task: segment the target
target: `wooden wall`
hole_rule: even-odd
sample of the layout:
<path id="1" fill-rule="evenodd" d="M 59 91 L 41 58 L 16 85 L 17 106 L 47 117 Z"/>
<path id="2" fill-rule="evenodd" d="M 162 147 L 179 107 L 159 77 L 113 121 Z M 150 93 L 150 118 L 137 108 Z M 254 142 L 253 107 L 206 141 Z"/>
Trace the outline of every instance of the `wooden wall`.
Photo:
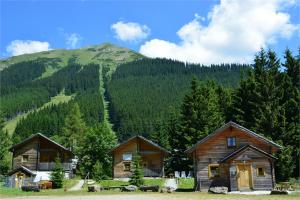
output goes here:
<path id="1" fill-rule="evenodd" d="M 213 179 L 208 178 L 208 168 L 209 164 L 217 164 L 222 159 L 229 154 L 242 146 L 247 145 L 245 144 L 250 144 L 259 148 L 264 151 L 271 153 L 272 149 L 269 145 L 257 139 L 252 136 L 252 137 L 238 129 L 229 127 L 221 133 L 211 138 L 199 146 L 195 151 L 196 166 L 196 174 L 195 178 L 196 182 L 196 189 L 201 190 L 207 190 L 211 184 Z M 220 170 L 222 176 L 226 181 L 226 185 L 230 185 L 229 172 L 229 165 L 223 165 Z M 236 137 L 236 144 L 237 144 L 236 148 L 227 148 L 227 137 Z M 257 186 L 260 180 L 257 180 Z"/>
<path id="2" fill-rule="evenodd" d="M 36 170 L 37 156 L 38 141 L 36 140 L 32 141 L 27 143 L 27 144 L 20 147 L 16 149 L 13 155 L 13 169 L 15 169 L 22 165 L 26 167 L 31 170 Z M 28 155 L 28 162 L 24 163 L 22 163 L 22 156 L 24 155 Z"/>
<path id="3" fill-rule="evenodd" d="M 127 161 L 123 161 L 123 154 L 126 153 L 132 153 L 132 155 L 134 155 L 138 148 L 141 156 L 142 164 L 142 168 L 145 163 L 147 169 L 158 169 L 162 171 L 163 169 L 163 162 L 164 156 L 162 151 L 158 148 L 140 139 L 134 138 L 134 139 L 123 145 L 122 145 L 113 152 L 113 170 L 114 178 L 127 178 L 131 176 L 132 172 L 128 171 L 124 171 L 124 163 L 129 162 Z"/>

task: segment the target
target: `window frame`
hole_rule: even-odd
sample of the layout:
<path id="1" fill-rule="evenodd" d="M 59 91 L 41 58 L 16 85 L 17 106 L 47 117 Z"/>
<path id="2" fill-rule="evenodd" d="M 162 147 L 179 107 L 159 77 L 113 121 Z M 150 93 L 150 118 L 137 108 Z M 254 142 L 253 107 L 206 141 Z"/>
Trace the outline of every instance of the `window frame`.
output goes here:
<path id="1" fill-rule="evenodd" d="M 122 160 L 125 161 L 132 161 L 133 157 L 133 154 L 130 152 L 126 152 L 122 154 Z M 124 159 L 124 155 L 129 155 L 129 153 L 131 157 L 129 158 L 131 159 Z"/>
<path id="2" fill-rule="evenodd" d="M 129 172 L 131 172 L 131 162 L 125 162 L 123 163 L 124 169 L 124 171 Z M 129 170 L 127 167 L 125 166 L 129 166 Z"/>
<path id="3" fill-rule="evenodd" d="M 226 137 L 226 140 L 227 148 L 236 148 L 237 147 L 237 143 L 236 136 L 232 136 L 230 137 Z M 234 146 L 229 146 L 229 141 L 227 141 L 231 138 L 234 138 Z"/>
<path id="4" fill-rule="evenodd" d="M 257 166 L 256 169 L 256 173 L 257 177 L 264 177 L 265 175 L 265 167 L 263 166 Z M 262 169 L 263 175 L 260 175 L 259 171 L 260 167 Z"/>
<path id="5" fill-rule="evenodd" d="M 22 155 L 22 163 L 28 163 L 29 161 L 29 155 Z M 23 158 L 27 157 L 26 158 L 26 159 Z"/>
<path id="6" fill-rule="evenodd" d="M 220 165 L 218 164 L 209 164 L 208 167 L 208 178 L 212 179 L 218 177 L 220 177 Z M 211 167 L 218 167 L 218 171 L 217 175 L 212 176 L 211 169 Z"/>

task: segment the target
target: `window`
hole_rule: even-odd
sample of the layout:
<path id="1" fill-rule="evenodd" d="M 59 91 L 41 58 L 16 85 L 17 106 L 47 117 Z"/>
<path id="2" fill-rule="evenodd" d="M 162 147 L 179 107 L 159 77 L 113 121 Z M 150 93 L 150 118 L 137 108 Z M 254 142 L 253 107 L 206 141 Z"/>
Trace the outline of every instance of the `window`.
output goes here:
<path id="1" fill-rule="evenodd" d="M 23 163 L 28 162 L 29 156 L 27 155 L 23 155 L 22 157 L 22 161 Z"/>
<path id="2" fill-rule="evenodd" d="M 123 156 L 123 161 L 131 161 L 132 159 L 132 154 L 130 153 L 124 153 Z"/>
<path id="3" fill-rule="evenodd" d="M 228 137 L 227 140 L 227 147 L 232 148 L 232 147 L 236 147 L 236 138 L 234 137 Z"/>
<path id="4" fill-rule="evenodd" d="M 124 163 L 124 171 L 130 171 L 131 169 L 131 163 Z"/>
<path id="5" fill-rule="evenodd" d="M 208 172 L 209 178 L 211 178 L 218 177 L 220 173 L 219 165 L 217 164 L 212 164 L 210 165 L 209 166 Z"/>
<path id="6" fill-rule="evenodd" d="M 257 167 L 257 176 L 265 176 L 264 168 L 262 167 Z"/>

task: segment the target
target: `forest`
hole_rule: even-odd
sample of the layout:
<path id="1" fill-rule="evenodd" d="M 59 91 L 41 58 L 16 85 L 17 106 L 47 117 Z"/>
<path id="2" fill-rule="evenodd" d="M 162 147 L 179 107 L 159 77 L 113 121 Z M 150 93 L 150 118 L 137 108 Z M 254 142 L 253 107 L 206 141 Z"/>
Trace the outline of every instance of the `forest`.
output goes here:
<path id="1" fill-rule="evenodd" d="M 115 145 L 134 135 L 140 134 L 149 138 L 166 148 L 172 150 L 174 159 L 168 161 L 168 170 L 173 170 L 174 166 L 186 171 L 190 166 L 190 161 L 185 159 L 184 151 L 199 140 L 230 120 L 234 121 L 251 130 L 283 145 L 284 149 L 278 156 L 278 180 L 288 177 L 299 177 L 300 137 L 299 116 L 300 110 L 299 105 L 300 95 L 299 86 L 300 55 L 294 56 L 288 49 L 285 53 L 284 61 L 280 61 L 275 53 L 270 50 L 266 51 L 262 49 L 255 57 L 252 65 L 240 64 L 225 64 L 206 66 L 198 64 L 190 64 L 172 60 L 143 58 L 119 65 L 112 75 L 108 66 L 93 63 L 85 65 L 79 64 L 70 59 L 68 65 L 48 77 L 40 78 L 46 69 L 46 62 L 41 60 L 27 61 L 15 64 L 1 71 L 1 107 L 0 161 L 1 159 L 0 171 L 3 175 L 10 168 L 7 159 L 9 146 L 35 133 L 40 132 L 70 148 L 80 157 L 80 173 L 84 174 L 97 168 L 97 177 L 111 177 L 111 160 L 107 151 Z M 2 129 L 6 121 L 20 114 L 29 111 L 33 111 L 19 121 L 12 136 Z M 42 109 L 35 110 L 48 102 L 54 96 L 62 92 L 67 95 L 75 96 L 68 102 L 47 106 Z"/>

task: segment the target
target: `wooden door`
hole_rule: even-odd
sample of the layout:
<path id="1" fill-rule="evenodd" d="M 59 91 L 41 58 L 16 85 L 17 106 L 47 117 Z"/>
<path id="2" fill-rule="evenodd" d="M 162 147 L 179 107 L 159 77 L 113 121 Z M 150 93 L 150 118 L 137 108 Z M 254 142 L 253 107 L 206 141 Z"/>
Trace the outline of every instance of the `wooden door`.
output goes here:
<path id="1" fill-rule="evenodd" d="M 251 171 L 251 165 L 247 164 L 241 164 L 239 165 L 238 166 L 238 185 L 239 189 L 250 189 L 251 183 L 251 176 L 252 178 Z"/>

